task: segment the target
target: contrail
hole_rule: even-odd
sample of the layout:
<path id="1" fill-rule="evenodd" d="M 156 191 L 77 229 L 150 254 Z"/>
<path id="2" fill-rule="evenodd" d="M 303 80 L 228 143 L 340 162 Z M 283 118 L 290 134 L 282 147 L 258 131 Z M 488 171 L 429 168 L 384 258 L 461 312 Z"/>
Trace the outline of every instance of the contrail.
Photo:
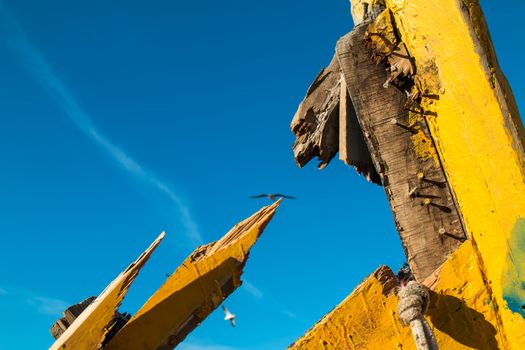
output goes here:
<path id="1" fill-rule="evenodd" d="M 195 244 L 202 244 L 203 241 L 196 224 L 192 217 L 188 207 L 169 185 L 164 182 L 150 170 L 142 166 L 106 137 L 100 133 L 93 123 L 91 117 L 80 105 L 77 99 L 71 92 L 66 85 L 54 72 L 42 53 L 31 43 L 16 19 L 0 0 L 0 25 L 7 36 L 7 41 L 9 45 L 17 54 L 32 76 L 58 105 L 81 132 L 89 138 L 103 150 L 124 169 L 130 174 L 157 189 L 169 198 L 174 204 L 180 213 L 182 222 L 187 232 L 188 238 Z"/>

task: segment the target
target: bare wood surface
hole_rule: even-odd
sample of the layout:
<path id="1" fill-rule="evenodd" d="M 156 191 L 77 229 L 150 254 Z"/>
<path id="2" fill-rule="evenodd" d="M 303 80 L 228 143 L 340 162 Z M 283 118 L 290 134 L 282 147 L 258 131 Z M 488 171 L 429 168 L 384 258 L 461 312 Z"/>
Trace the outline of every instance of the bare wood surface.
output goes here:
<path id="1" fill-rule="evenodd" d="M 340 87 L 340 71 L 338 61 L 334 57 L 328 67 L 322 69 L 308 90 L 306 96 L 299 106 L 291 124 L 292 132 L 296 135 L 297 139 L 292 146 L 295 160 L 298 166 L 302 167 L 315 157 L 318 157 L 320 161 L 318 168 L 323 169 L 338 152 L 338 122 Z"/>
<path id="2" fill-rule="evenodd" d="M 371 53 L 364 41 L 366 25 L 362 24 L 338 41 L 336 52 L 348 89 L 376 169 L 381 177 L 392 211 L 395 223 L 406 251 L 407 258 L 417 280 L 423 280 L 442 264 L 449 254 L 453 252 L 466 237 L 442 168 L 435 157 L 422 157 L 414 147 L 413 137 L 421 137 L 430 140 L 428 128 L 422 115 L 416 126 L 408 124 L 408 112 L 404 107 L 406 100 L 405 93 L 393 87 L 385 89 L 383 85 L 388 76 L 384 65 L 377 65 L 370 59 Z"/>
<path id="3" fill-rule="evenodd" d="M 339 112 L 339 159 L 343 161 L 346 165 L 352 166 L 369 181 L 381 185 L 380 177 L 375 169 L 362 131 L 354 108 L 348 92 L 345 79 L 342 76 L 341 81 Z"/>
<path id="4" fill-rule="evenodd" d="M 337 59 L 334 57 L 328 67 L 322 69 L 309 88 L 305 97 L 299 106 L 291 124 L 292 131 L 296 136 L 296 140 L 292 146 L 295 160 L 298 166 L 302 167 L 317 156 L 320 161 L 318 168 L 323 170 L 339 151 L 340 158 L 344 163 L 353 167 L 368 180 L 377 184 L 381 184 L 379 176 L 375 169 L 345 85 L 343 90 L 340 85 L 344 82 Z"/>

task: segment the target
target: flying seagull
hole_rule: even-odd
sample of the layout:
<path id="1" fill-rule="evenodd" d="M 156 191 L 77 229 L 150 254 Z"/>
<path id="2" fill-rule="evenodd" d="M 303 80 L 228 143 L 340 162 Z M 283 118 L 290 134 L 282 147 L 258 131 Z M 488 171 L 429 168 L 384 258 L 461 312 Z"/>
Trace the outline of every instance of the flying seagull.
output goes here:
<path id="1" fill-rule="evenodd" d="M 235 325 L 235 318 L 236 316 L 229 311 L 224 305 L 222 305 L 222 309 L 223 309 L 225 313 L 225 317 L 224 320 L 229 320 L 232 327 L 236 326 Z"/>
<path id="2" fill-rule="evenodd" d="M 282 194 L 262 194 L 249 197 L 254 199 L 257 198 L 262 198 L 266 197 L 271 200 L 274 201 L 278 198 L 296 199 L 295 197 Z"/>

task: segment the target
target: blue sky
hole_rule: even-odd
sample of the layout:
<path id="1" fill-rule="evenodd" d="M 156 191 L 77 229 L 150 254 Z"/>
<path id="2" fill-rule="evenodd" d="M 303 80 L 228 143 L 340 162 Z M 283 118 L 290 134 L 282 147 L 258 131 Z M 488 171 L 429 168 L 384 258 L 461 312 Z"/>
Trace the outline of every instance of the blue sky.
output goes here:
<path id="1" fill-rule="evenodd" d="M 0 175 L 0 350 L 43 349 L 53 342 L 48 329 L 66 306 L 98 293 L 164 229 L 168 234 L 130 290 L 121 310 L 134 312 L 199 243 L 213 241 L 267 202 L 247 199 L 251 195 L 263 192 L 284 192 L 299 198 L 284 203 L 252 252 L 244 274 L 245 284 L 224 303 L 238 316 L 238 327 L 232 328 L 223 320 L 221 311 L 212 314 L 179 348 L 186 350 L 283 349 L 344 298 L 366 276 L 382 263 L 398 269 L 404 258 L 382 189 L 361 179 L 354 171 L 335 160 L 326 170 L 318 171 L 313 163 L 299 170 L 293 161 L 289 123 L 310 82 L 331 58 L 336 40 L 352 28 L 347 0 L 275 1 L 126 1 L 4 1 L 0 1 L 0 161 L 3 166 Z M 482 1 L 501 64 L 514 90 L 518 104 L 522 107 L 525 97 L 521 19 L 525 4 L 517 0 L 502 6 L 488 0 Z"/>

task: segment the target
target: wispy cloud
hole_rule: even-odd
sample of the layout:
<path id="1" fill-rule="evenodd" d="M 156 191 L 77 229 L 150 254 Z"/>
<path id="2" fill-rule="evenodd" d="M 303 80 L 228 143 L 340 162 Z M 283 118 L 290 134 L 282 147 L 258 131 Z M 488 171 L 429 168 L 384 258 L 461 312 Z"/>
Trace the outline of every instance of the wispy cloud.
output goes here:
<path id="1" fill-rule="evenodd" d="M 32 290 L 22 287 L 10 286 L 5 288 L 0 288 L 0 296 L 3 296 L 0 300 L 0 308 L 12 308 L 20 310 L 27 308 L 32 311 L 47 316 L 58 316 L 68 307 L 73 304 L 58 298 L 51 298 L 40 294 Z"/>
<path id="2" fill-rule="evenodd" d="M 245 279 L 244 280 L 242 285 L 244 290 L 250 294 L 257 300 L 259 300 L 263 298 L 264 293 L 253 284 Z"/>
<path id="3" fill-rule="evenodd" d="M 71 305 L 71 304 L 63 300 L 37 296 L 39 297 L 34 297 L 27 299 L 28 304 L 35 306 L 37 311 L 42 314 L 52 316 L 60 315 L 63 311 Z"/>
<path id="4" fill-rule="evenodd" d="M 3 28 L 7 35 L 10 46 L 17 54 L 31 75 L 57 104 L 80 131 L 88 137 L 105 152 L 130 175 L 155 188 L 169 198 L 178 210 L 183 224 L 189 239 L 195 244 L 202 244 L 203 241 L 196 224 L 191 215 L 189 208 L 170 186 L 150 170 L 144 167 L 136 161 L 123 150 L 108 139 L 105 135 L 101 134 L 94 124 L 90 115 L 81 106 L 78 100 L 66 85 L 53 70 L 43 54 L 31 42 L 15 18 L 0 0 L 0 18 Z"/>

